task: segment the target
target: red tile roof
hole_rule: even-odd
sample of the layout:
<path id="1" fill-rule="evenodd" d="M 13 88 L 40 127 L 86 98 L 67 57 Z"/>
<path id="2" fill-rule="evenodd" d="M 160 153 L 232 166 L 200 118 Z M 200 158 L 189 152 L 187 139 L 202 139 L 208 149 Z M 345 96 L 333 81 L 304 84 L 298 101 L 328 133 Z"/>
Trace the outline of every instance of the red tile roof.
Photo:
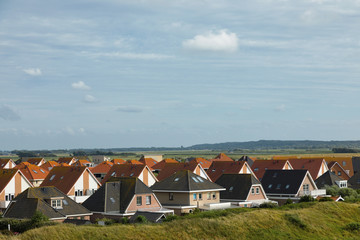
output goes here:
<path id="1" fill-rule="evenodd" d="M 155 164 L 159 163 L 157 161 L 152 158 L 147 158 L 144 157 L 140 158 L 139 162 L 140 162 L 146 165 L 151 169 L 149 170 L 153 170 L 152 168 Z"/>
<path id="2" fill-rule="evenodd" d="M 59 158 L 57 162 L 60 164 L 63 163 L 69 164 L 70 165 L 74 163 L 77 159 L 73 157 L 63 157 Z"/>
<path id="3" fill-rule="evenodd" d="M 206 172 L 207 174 L 214 183 L 222 174 L 239 174 L 241 170 L 244 166 L 245 164 L 248 168 L 248 164 L 244 161 L 213 161 L 211 166 L 210 167 Z"/>
<path id="4" fill-rule="evenodd" d="M 20 170 L 23 174 L 28 180 L 41 180 L 45 179 L 49 172 L 45 169 L 33 164 L 31 164 L 28 162 L 24 162 L 19 164 L 15 167 L 15 168 Z"/>
<path id="5" fill-rule="evenodd" d="M 59 166 L 60 164 L 55 161 L 47 161 L 47 162 L 41 165 L 40 167 L 49 171 L 50 170 L 52 170 L 50 169 L 56 166 Z"/>
<path id="6" fill-rule="evenodd" d="M 46 186 L 54 186 L 64 193 L 64 194 L 68 194 L 69 192 L 76 182 L 80 177 L 87 169 L 87 167 L 83 166 L 57 166 L 51 169 L 51 170 L 43 182 L 42 181 L 41 187 Z"/>
<path id="7" fill-rule="evenodd" d="M 133 160 L 135 159 L 126 161 L 126 164 L 142 164 L 143 166 L 143 163 L 142 163 L 137 160 Z"/>
<path id="8" fill-rule="evenodd" d="M 20 170 L 16 169 L 1 169 L 0 172 L 0 194 L 3 191 L 10 181 L 17 173 Z"/>
<path id="9" fill-rule="evenodd" d="M 201 165 L 203 169 L 207 169 L 211 166 L 212 162 L 211 160 L 207 160 L 203 158 L 195 158 L 190 161 L 188 162 L 195 162 Z"/>
<path id="10" fill-rule="evenodd" d="M 91 164 L 91 162 L 85 159 L 80 159 L 74 163 L 73 166 L 87 166 L 87 164 Z"/>
<path id="11" fill-rule="evenodd" d="M 354 175 L 354 171 L 353 166 L 352 157 L 337 157 L 325 156 L 324 158 L 326 162 L 330 162 L 334 161 L 338 163 L 344 170 L 348 171 L 348 174 L 350 177 Z"/>
<path id="12" fill-rule="evenodd" d="M 223 153 L 218 154 L 214 159 L 211 160 L 214 161 L 229 161 L 233 162 L 234 160 L 229 157 L 225 154 Z"/>
<path id="13" fill-rule="evenodd" d="M 257 178 L 262 179 L 263 176 L 266 170 L 269 169 L 280 170 L 284 168 L 286 163 L 289 161 L 285 160 L 256 160 L 251 167 L 252 170 L 257 177 Z"/>
<path id="14" fill-rule="evenodd" d="M 122 164 L 126 162 L 125 160 L 121 159 L 115 159 L 111 160 L 112 163 L 117 164 Z"/>
<path id="15" fill-rule="evenodd" d="M 45 162 L 44 158 L 30 158 L 25 162 L 28 162 L 32 164 L 37 165 L 41 164 L 42 161 Z"/>
<path id="16" fill-rule="evenodd" d="M 13 161 L 14 166 L 15 165 L 14 161 L 12 159 L 8 158 L 4 159 L 6 158 L 0 158 L 0 169 L 4 168 L 4 167 L 9 161 Z"/>
<path id="17" fill-rule="evenodd" d="M 313 179 L 315 180 L 318 178 L 318 174 L 320 170 L 322 165 L 325 160 L 322 158 L 302 158 L 298 159 L 290 159 L 289 161 L 292 166 L 295 170 L 299 170 L 304 169 L 308 170 Z M 325 164 L 327 167 L 326 163 Z"/>
<path id="18" fill-rule="evenodd" d="M 338 176 L 341 178 L 345 180 L 349 180 L 350 178 L 349 174 L 347 173 L 343 167 L 341 167 L 341 166 L 338 162 L 334 161 L 330 162 L 327 162 L 328 168 L 332 173 L 333 171 L 332 167 L 333 168 L 337 167 L 336 166 L 340 168 L 341 169 L 341 173 L 342 172 L 346 175 L 344 176 Z"/>
<path id="19" fill-rule="evenodd" d="M 155 171 L 156 170 L 162 171 L 160 170 L 163 169 L 165 165 L 165 164 L 170 163 L 180 163 L 177 160 L 173 159 L 163 159 L 163 160 L 152 166 L 152 167 Z"/>
<path id="20" fill-rule="evenodd" d="M 189 162 L 185 163 L 181 162 L 182 163 L 179 162 L 175 163 L 166 163 L 160 172 L 157 177 L 158 180 L 161 181 L 166 178 L 179 171 L 184 170 L 188 170 L 192 172 L 194 172 L 199 163 L 195 162 Z"/>
<path id="21" fill-rule="evenodd" d="M 90 171 L 94 174 L 104 174 L 108 173 L 108 172 L 114 164 L 112 162 L 106 161 L 104 161 L 100 163 L 97 166 L 90 168 Z"/>
<path id="22" fill-rule="evenodd" d="M 146 167 L 146 165 L 142 164 L 114 164 L 110 169 L 103 179 L 102 183 L 104 183 L 111 177 L 139 177 L 140 175 Z"/>

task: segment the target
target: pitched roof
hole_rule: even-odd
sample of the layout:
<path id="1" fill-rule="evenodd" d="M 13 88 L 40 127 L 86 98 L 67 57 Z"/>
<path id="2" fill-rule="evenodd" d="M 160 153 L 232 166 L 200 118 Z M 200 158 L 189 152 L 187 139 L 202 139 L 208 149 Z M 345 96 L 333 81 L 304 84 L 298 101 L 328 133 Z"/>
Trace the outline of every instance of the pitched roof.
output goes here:
<path id="1" fill-rule="evenodd" d="M 115 159 L 111 160 L 112 163 L 117 164 L 122 164 L 126 162 L 125 160 L 118 158 L 120 159 Z"/>
<path id="2" fill-rule="evenodd" d="M 325 172 L 325 173 L 315 180 L 315 182 L 318 188 L 322 188 L 326 186 L 325 185 L 329 186 L 336 185 L 336 181 L 344 181 L 343 179 L 337 176 L 337 175 L 330 171 Z"/>
<path id="3" fill-rule="evenodd" d="M 102 182 L 103 183 L 104 183 L 111 177 L 139 177 L 140 175 L 146 167 L 146 165 L 142 164 L 123 164 L 117 165 L 119 164 L 114 164 L 105 176 Z"/>
<path id="4" fill-rule="evenodd" d="M 171 159 L 167 158 L 169 159 L 164 159 L 151 167 L 155 170 L 159 170 L 160 171 L 164 168 L 165 164 L 170 163 L 178 163 L 178 161 L 174 159 Z"/>
<path id="5" fill-rule="evenodd" d="M 134 159 L 126 161 L 126 164 L 144 164 L 142 163 L 137 160 Z"/>
<path id="6" fill-rule="evenodd" d="M 151 188 L 154 192 L 161 191 L 186 192 L 197 191 L 226 190 L 219 185 L 197 175 L 188 170 L 182 170 L 177 172 L 163 180 L 154 184 Z"/>
<path id="7" fill-rule="evenodd" d="M 37 210 L 41 212 L 46 216 L 50 218 L 66 218 L 67 216 L 80 215 L 91 215 L 90 211 L 67 196 L 55 187 L 38 187 L 34 188 L 29 188 L 20 194 L 14 199 L 15 201 L 11 203 L 5 213 L 6 218 L 31 218 Z M 51 198 L 59 198 L 63 198 L 62 209 L 55 209 L 51 207 Z"/>
<path id="8" fill-rule="evenodd" d="M 86 171 L 87 167 L 83 166 L 79 167 L 80 166 L 57 166 L 51 169 L 51 170 L 45 179 L 40 186 L 42 187 L 49 186 L 54 186 L 56 187 L 65 194 L 68 194 L 71 189 L 82 174 Z"/>
<path id="9" fill-rule="evenodd" d="M 112 162 L 108 161 L 104 161 L 100 163 L 94 167 L 90 168 L 89 168 L 91 172 L 95 174 L 98 173 L 106 174 L 111 168 L 114 164 Z"/>
<path id="10" fill-rule="evenodd" d="M 261 185 L 260 181 L 255 177 L 251 174 L 223 174 L 222 176 L 217 179 L 216 183 L 225 188 L 227 190 L 220 192 L 220 198 L 223 199 L 231 199 L 246 200 L 252 186 L 255 185 Z"/>
<path id="11" fill-rule="evenodd" d="M 45 179 L 49 172 L 48 171 L 48 170 L 42 168 L 36 165 L 32 164 L 31 164 L 28 162 L 23 162 L 16 166 L 15 167 L 15 168 L 20 170 L 28 180 L 41 180 Z"/>
<path id="12" fill-rule="evenodd" d="M 5 165 L 10 161 L 12 161 L 15 166 L 15 163 L 12 159 L 8 158 L 0 158 L 0 169 L 4 168 Z"/>
<path id="13" fill-rule="evenodd" d="M 30 163 L 31 164 L 38 165 L 43 161 L 45 161 L 44 158 L 29 158 L 26 162 Z"/>
<path id="14" fill-rule="evenodd" d="M 331 162 L 327 162 L 328 168 L 330 170 L 332 170 L 332 168 L 336 167 L 336 166 L 340 168 L 342 171 L 342 172 L 346 174 L 346 177 L 339 177 L 342 178 L 346 179 L 346 180 L 350 178 L 349 174 L 345 170 L 338 162 L 334 161 Z"/>
<path id="15" fill-rule="evenodd" d="M 301 170 L 267 170 L 264 175 L 261 181 L 263 187 L 266 194 L 297 194 L 305 177 L 308 173 L 308 170 L 305 169 Z M 312 176 L 309 174 L 310 178 Z"/>
<path id="16" fill-rule="evenodd" d="M 41 165 L 40 167 L 45 169 L 49 171 L 49 170 L 55 166 L 59 166 L 60 164 L 58 162 L 50 160 L 51 161 L 48 161 Z"/>
<path id="17" fill-rule="evenodd" d="M 222 174 L 230 174 L 234 173 L 235 174 L 239 174 L 240 170 L 245 166 L 243 165 L 247 165 L 247 163 L 243 161 L 213 161 L 212 164 L 208 170 L 207 169 L 207 174 L 214 183 Z"/>
<path id="18" fill-rule="evenodd" d="M 314 180 L 318 177 L 318 174 L 324 161 L 325 161 L 324 158 L 301 158 L 299 159 L 290 159 L 289 161 L 293 168 L 297 170 L 304 169 L 308 170 Z M 325 166 L 327 167 L 326 163 Z"/>
<path id="19" fill-rule="evenodd" d="M 160 212 L 156 212 L 140 211 L 136 211 L 135 213 L 129 220 L 130 223 L 136 223 L 137 217 L 141 215 L 142 216 L 144 216 L 147 220 L 148 222 L 157 223 L 162 222 L 162 219 L 166 218 L 165 214 Z"/>
<path id="20" fill-rule="evenodd" d="M 354 189 L 360 189 L 360 171 L 356 172 L 348 181 L 348 182 L 351 186 L 350 187 Z"/>
<path id="21" fill-rule="evenodd" d="M 262 178 L 264 174 L 267 169 L 283 169 L 285 165 L 288 161 L 286 160 L 256 160 L 251 167 L 255 175 L 260 179 Z"/>
<path id="22" fill-rule="evenodd" d="M 354 173 L 353 158 L 351 156 L 347 157 L 328 156 L 327 156 L 324 156 L 325 161 L 330 162 L 334 161 L 338 162 L 341 167 L 345 170 L 348 171 L 349 176 L 352 176 Z"/>
<path id="23" fill-rule="evenodd" d="M 207 160 L 203 158 L 193 158 L 193 159 L 189 161 L 189 163 L 193 162 L 197 162 L 196 163 L 201 165 L 203 169 L 209 169 L 210 165 L 211 167 L 212 162 L 211 160 Z"/>
<path id="24" fill-rule="evenodd" d="M 109 182 L 104 183 L 101 188 L 100 188 L 86 200 L 82 205 L 93 212 L 115 212 L 124 213 L 128 207 L 134 195 L 136 194 L 153 193 L 151 189 L 148 187 L 140 180 L 136 177 L 122 177 L 118 178 L 114 178 Z"/>
<path id="25" fill-rule="evenodd" d="M 140 158 L 139 162 L 140 162 L 146 165 L 151 169 L 149 170 L 153 170 L 152 168 L 155 164 L 159 163 L 157 161 L 152 158 L 145 158 L 144 156 Z"/>
<path id="26" fill-rule="evenodd" d="M 225 154 L 223 153 L 218 154 L 214 159 L 211 160 L 214 161 L 235 161 L 229 157 Z"/>
<path id="27" fill-rule="evenodd" d="M 160 181 L 170 176 L 176 172 L 183 170 L 188 170 L 192 172 L 194 172 L 199 163 L 195 162 L 189 162 L 187 163 L 180 162 L 176 163 L 166 163 L 163 168 L 158 175 L 157 178 Z"/>
<path id="28" fill-rule="evenodd" d="M 3 191 L 12 178 L 16 175 L 19 170 L 14 168 L 12 169 L 1 169 L 0 172 L 0 194 Z"/>
<path id="29" fill-rule="evenodd" d="M 76 160 L 76 158 L 72 157 L 63 157 L 59 158 L 57 162 L 60 163 L 58 164 L 65 163 L 71 165 L 71 162 L 75 162 Z"/>
<path id="30" fill-rule="evenodd" d="M 80 159 L 74 163 L 73 166 L 88 166 L 86 165 L 91 164 L 91 162 L 85 159 Z"/>

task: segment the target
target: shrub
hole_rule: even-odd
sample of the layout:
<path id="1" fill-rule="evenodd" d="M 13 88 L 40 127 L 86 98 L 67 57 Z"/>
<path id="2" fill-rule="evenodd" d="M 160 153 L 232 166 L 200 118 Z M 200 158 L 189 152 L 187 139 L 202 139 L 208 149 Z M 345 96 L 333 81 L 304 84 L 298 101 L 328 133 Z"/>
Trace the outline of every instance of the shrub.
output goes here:
<path id="1" fill-rule="evenodd" d="M 138 223 L 147 223 L 148 221 L 145 216 L 141 215 L 140 215 L 136 217 L 135 222 Z"/>
<path id="2" fill-rule="evenodd" d="M 288 198 L 285 203 L 284 205 L 293 204 L 293 201 L 289 198 Z"/>
<path id="3" fill-rule="evenodd" d="M 96 220 L 97 224 L 99 221 L 103 221 L 105 225 L 111 225 L 115 223 L 116 221 L 113 219 L 103 218 L 102 219 L 98 219 Z"/>
<path id="4" fill-rule="evenodd" d="M 319 202 L 334 201 L 332 198 L 328 197 L 323 197 L 319 199 Z"/>
<path id="5" fill-rule="evenodd" d="M 168 215 L 168 217 L 167 215 L 165 219 L 163 219 L 163 222 L 171 222 L 171 221 L 179 219 L 179 216 L 175 215 Z"/>
<path id="6" fill-rule="evenodd" d="M 345 229 L 351 231 L 359 231 L 360 229 L 360 223 L 356 222 L 352 222 L 354 223 L 350 223 L 345 226 Z"/>
<path id="7" fill-rule="evenodd" d="M 300 202 L 312 202 L 316 200 L 312 197 L 313 196 L 308 195 L 305 195 L 301 197 L 299 201 Z"/>
<path id="8" fill-rule="evenodd" d="M 276 208 L 279 206 L 277 204 L 268 202 L 266 202 L 261 204 L 260 204 L 259 208 Z"/>
<path id="9" fill-rule="evenodd" d="M 121 223 L 124 224 L 128 224 L 129 223 L 129 219 L 125 217 L 121 218 Z"/>
<path id="10" fill-rule="evenodd" d="M 307 227 L 307 225 L 301 221 L 301 220 L 297 215 L 293 214 L 285 214 L 285 219 L 286 219 L 291 223 L 296 226 L 302 229 L 306 229 Z"/>

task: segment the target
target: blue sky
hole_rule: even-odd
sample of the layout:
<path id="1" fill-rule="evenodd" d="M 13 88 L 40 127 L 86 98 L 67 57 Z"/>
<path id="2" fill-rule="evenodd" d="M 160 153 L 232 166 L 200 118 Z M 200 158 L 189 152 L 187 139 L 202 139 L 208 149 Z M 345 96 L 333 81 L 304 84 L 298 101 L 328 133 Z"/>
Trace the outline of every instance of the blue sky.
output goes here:
<path id="1" fill-rule="evenodd" d="M 360 140 L 360 27 L 360 0 L 306 0 L 302 1 L 270 0 L 234 1 L 201 0 L 197 1 L 135 0 L 82 0 L 76 1 L 0 0 L 0 150 L 35 149 L 175 146 L 232 141 L 246 141 L 264 139 L 297 140 Z"/>

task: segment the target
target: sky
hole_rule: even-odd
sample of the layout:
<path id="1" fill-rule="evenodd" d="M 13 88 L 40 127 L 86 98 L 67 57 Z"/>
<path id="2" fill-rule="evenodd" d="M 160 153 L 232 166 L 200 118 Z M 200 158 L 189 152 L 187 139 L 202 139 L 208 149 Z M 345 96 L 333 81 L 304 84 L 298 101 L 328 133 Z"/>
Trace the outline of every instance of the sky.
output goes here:
<path id="1" fill-rule="evenodd" d="M 196 144 L 267 139 L 286 140 L 360 140 L 360 0 L 251 0 L 247 1 L 189 0 L 61 0 L 0 0 L 0 150 L 29 149 L 109 148 L 118 147 L 176 147 Z"/>

